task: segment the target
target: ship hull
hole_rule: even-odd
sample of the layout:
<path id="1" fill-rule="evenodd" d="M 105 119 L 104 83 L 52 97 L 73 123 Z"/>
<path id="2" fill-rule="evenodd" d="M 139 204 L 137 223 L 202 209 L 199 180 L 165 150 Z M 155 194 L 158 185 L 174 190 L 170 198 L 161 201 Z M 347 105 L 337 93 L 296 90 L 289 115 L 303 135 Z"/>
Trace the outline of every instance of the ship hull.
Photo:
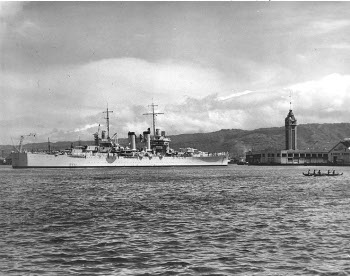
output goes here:
<path id="1" fill-rule="evenodd" d="M 168 156 L 132 156 L 130 157 L 101 153 L 94 155 L 82 156 L 58 155 L 39 153 L 12 153 L 12 168 L 77 168 L 100 167 L 161 167 L 184 166 L 227 166 L 228 162 L 228 155 L 223 155 L 192 157 Z"/>

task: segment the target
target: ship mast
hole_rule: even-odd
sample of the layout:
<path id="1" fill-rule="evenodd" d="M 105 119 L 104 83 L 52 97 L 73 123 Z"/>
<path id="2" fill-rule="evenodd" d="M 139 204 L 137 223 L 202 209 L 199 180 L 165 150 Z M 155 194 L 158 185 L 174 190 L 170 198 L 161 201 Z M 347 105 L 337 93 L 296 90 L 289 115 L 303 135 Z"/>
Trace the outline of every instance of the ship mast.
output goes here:
<path id="1" fill-rule="evenodd" d="M 109 111 L 108 108 L 108 103 L 107 105 L 107 110 L 108 111 L 102 112 L 107 114 L 107 115 L 105 119 L 107 120 L 107 137 L 108 141 L 110 139 L 109 130 L 109 113 L 113 113 L 113 111 Z"/>
<path id="2" fill-rule="evenodd" d="M 156 132 L 155 130 L 156 128 L 155 123 L 155 119 L 158 114 L 163 114 L 165 113 L 155 112 L 154 106 L 155 107 L 159 106 L 157 105 L 155 105 L 152 101 L 152 104 L 150 105 L 148 105 L 148 107 L 152 107 L 152 112 L 150 113 L 146 113 L 142 115 L 152 115 L 153 119 L 153 131 L 154 137 L 156 136 Z"/>
<path id="3" fill-rule="evenodd" d="M 51 147 L 49 137 L 48 138 L 48 152 L 51 153 Z"/>

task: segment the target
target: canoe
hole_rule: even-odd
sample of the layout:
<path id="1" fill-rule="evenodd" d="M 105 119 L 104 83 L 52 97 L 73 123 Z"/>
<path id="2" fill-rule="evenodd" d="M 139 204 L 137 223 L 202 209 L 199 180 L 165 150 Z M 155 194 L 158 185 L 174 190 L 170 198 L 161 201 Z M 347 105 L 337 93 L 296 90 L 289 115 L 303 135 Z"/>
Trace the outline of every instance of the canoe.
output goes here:
<path id="1" fill-rule="evenodd" d="M 342 173 L 338 173 L 332 174 L 334 173 L 327 174 L 329 173 L 320 173 L 322 174 L 316 173 L 317 174 L 311 173 L 303 173 L 304 176 L 316 176 L 314 177 L 323 176 L 340 176 L 344 174 Z"/>

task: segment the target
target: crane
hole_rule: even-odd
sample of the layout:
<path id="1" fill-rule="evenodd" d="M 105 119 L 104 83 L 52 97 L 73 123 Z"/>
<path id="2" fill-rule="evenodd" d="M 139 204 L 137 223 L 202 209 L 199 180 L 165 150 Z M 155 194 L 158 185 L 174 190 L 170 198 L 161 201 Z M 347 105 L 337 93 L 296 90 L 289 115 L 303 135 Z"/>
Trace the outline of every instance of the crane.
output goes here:
<path id="1" fill-rule="evenodd" d="M 25 137 L 29 136 L 33 136 L 36 137 L 36 133 L 32 133 L 25 135 L 21 135 L 20 138 L 19 147 L 18 152 L 22 152 L 23 142 L 25 138 Z"/>
<path id="2" fill-rule="evenodd" d="M 118 134 L 116 133 L 112 136 L 111 140 L 115 139 L 114 140 L 114 143 L 117 144 L 118 144 Z"/>

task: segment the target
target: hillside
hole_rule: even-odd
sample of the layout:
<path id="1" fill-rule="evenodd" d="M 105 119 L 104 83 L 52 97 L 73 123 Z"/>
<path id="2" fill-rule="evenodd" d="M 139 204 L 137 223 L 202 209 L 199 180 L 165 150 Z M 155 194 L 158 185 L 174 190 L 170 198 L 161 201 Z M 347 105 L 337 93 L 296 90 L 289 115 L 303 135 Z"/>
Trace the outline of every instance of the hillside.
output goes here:
<path id="1" fill-rule="evenodd" d="M 221 152 L 228 151 L 232 157 L 242 156 L 247 150 L 261 150 L 271 148 L 283 149 L 285 144 L 285 131 L 284 127 L 264 128 L 249 131 L 237 129 L 224 129 L 219 131 L 208 133 L 185 134 L 169 136 L 171 139 L 171 147 L 177 150 L 184 147 L 191 147 L 210 152 Z M 306 149 L 329 150 L 337 143 L 341 140 L 350 136 L 350 123 L 339 123 L 335 124 L 309 124 L 299 125 L 297 130 L 298 142 L 298 149 Z M 48 146 L 47 143 L 36 143 L 32 144 L 27 144 L 23 147 L 28 150 L 36 149 L 47 150 Z M 62 142 L 52 143 L 51 147 L 57 150 L 71 147 L 72 142 Z M 13 146 L 0 146 L 1 149 L 6 157 L 13 149 Z M 119 139 L 119 143 L 123 145 L 127 145 L 127 139 Z M 81 145 L 93 144 L 93 141 L 81 141 Z M 78 145 L 78 142 L 74 142 L 73 145 Z"/>
<path id="2" fill-rule="evenodd" d="M 284 149 L 285 145 L 285 127 L 275 127 L 273 128 L 263 128 L 250 131 L 242 130 L 222 130 L 210 133 L 186 134 L 172 136 L 172 144 L 173 148 L 185 147 L 186 145 L 206 151 L 212 152 L 215 151 L 229 151 L 231 156 L 238 156 L 242 155 L 249 150 L 261 150 L 271 148 Z M 337 124 L 311 124 L 299 125 L 297 129 L 298 143 L 298 149 L 330 150 L 333 146 L 341 140 L 350 136 L 350 123 L 339 123 Z"/>

